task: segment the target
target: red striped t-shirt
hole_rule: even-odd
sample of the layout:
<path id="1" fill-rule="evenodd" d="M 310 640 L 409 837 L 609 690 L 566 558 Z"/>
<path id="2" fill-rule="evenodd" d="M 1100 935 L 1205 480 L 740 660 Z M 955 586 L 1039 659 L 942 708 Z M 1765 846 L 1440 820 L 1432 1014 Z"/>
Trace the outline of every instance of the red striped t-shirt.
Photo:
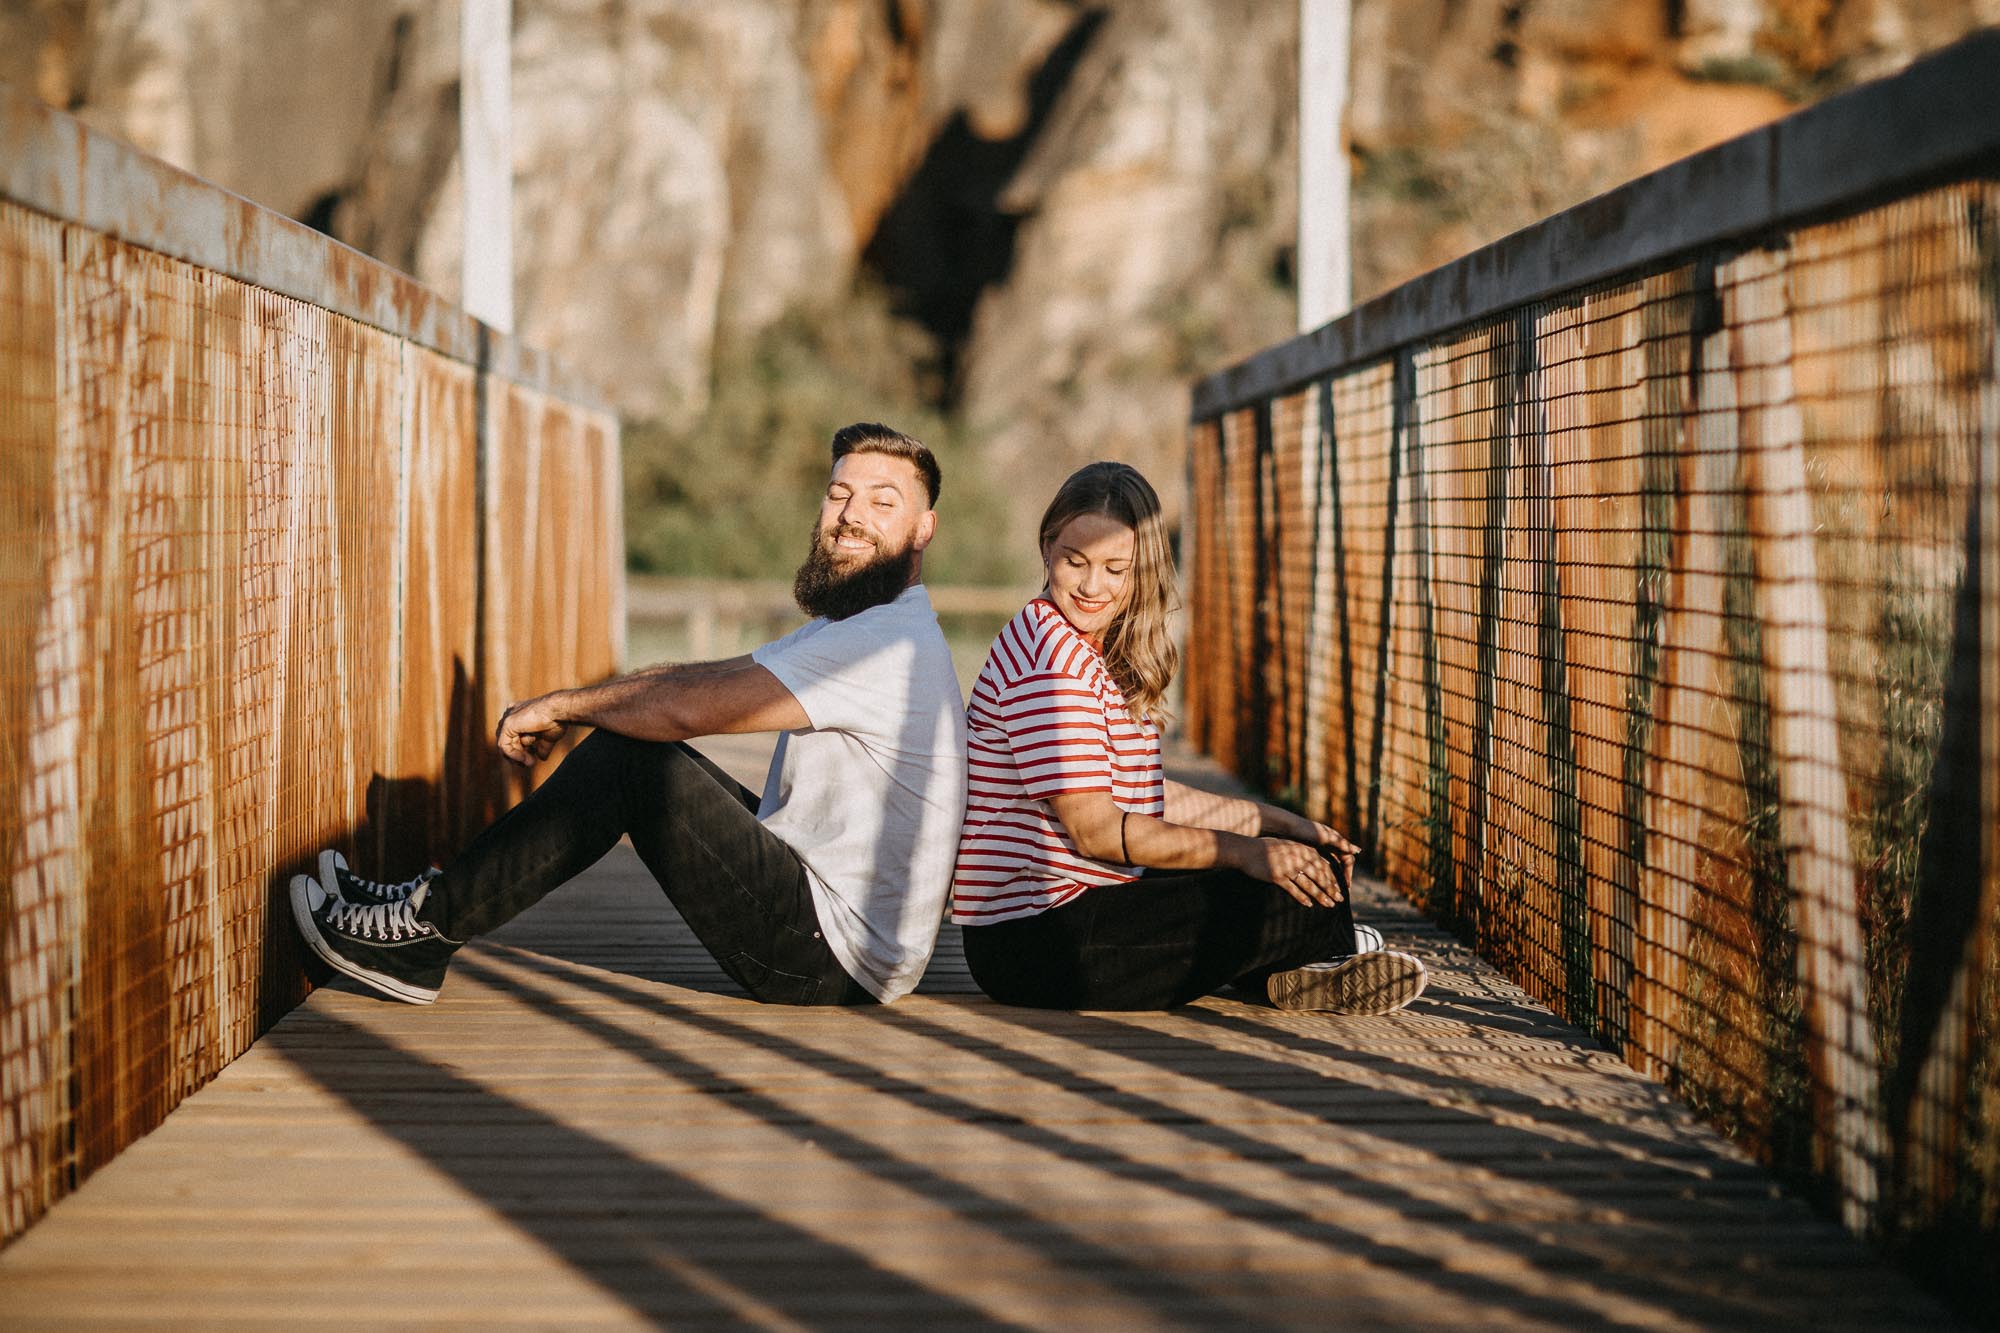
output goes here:
<path id="1" fill-rule="evenodd" d="M 1135 718 L 1096 649 L 1046 600 L 1036 599 L 1006 625 L 996 639 L 968 702 L 968 799 L 954 877 L 953 921 L 962 925 L 986 924 L 1035 914 L 1070 900 L 1089 887 L 1127 882 L 1139 875 L 1138 868 L 1084 858 L 1048 803 L 1049 796 L 1106 791 L 1123 811 L 1158 816 L 1164 813 L 1164 783 L 1158 729 L 1151 720 Z"/>

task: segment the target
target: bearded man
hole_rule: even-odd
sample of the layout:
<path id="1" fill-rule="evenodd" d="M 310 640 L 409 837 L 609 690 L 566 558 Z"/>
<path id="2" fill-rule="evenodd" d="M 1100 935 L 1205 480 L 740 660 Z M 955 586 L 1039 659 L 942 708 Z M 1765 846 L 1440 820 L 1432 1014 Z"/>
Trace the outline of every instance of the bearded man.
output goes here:
<path id="1" fill-rule="evenodd" d="M 890 1002 L 914 987 L 928 962 L 945 908 L 966 790 L 965 713 L 951 658 L 921 578 L 921 555 L 934 536 L 940 469 L 926 446 L 883 425 L 862 422 L 834 434 L 831 478 L 794 592 L 810 622 L 743 657 L 712 663 L 661 666 L 513 704 L 500 716 L 496 741 L 506 759 L 527 767 L 547 758 L 570 727 L 594 727 L 535 792 L 482 833 L 450 866 L 395 885 L 357 877 L 335 850 L 321 852 L 317 875 L 292 878 L 292 910 L 305 941 L 329 965 L 384 995 L 418 1004 L 435 1000 L 451 955 L 468 938 L 491 931 L 597 861 L 624 835 L 722 969 L 759 1001 L 800 1005 Z M 781 733 L 760 800 L 684 742 L 698 736 L 763 731 Z"/>

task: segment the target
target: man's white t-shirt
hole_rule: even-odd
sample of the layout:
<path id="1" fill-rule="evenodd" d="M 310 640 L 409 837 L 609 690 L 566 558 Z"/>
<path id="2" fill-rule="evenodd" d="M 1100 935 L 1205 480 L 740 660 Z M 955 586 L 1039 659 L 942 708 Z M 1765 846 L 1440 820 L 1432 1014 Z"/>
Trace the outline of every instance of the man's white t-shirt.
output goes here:
<path id="1" fill-rule="evenodd" d="M 820 617 L 751 654 L 792 693 L 810 719 L 810 727 L 780 734 L 758 812 L 759 820 L 798 854 L 808 871 L 818 918 L 832 952 L 848 974 L 885 1004 L 913 989 L 928 963 L 945 912 L 967 787 L 964 705 L 952 661 L 926 590 L 919 583 L 890 601 L 835 622 Z"/>

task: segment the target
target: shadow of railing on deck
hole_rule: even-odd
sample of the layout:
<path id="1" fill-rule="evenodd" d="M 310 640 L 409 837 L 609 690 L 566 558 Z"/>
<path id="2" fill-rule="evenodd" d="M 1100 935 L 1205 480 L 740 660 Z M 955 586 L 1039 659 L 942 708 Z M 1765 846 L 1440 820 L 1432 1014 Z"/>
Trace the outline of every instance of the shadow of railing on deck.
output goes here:
<path id="1" fill-rule="evenodd" d="M 331 1027 L 347 1050 L 367 1056 L 365 1066 L 286 1055 L 295 1067 L 613 1297 L 641 1313 L 671 1322 L 741 1322 L 754 1307 L 771 1307 L 808 1327 L 836 1316 L 845 1302 L 875 1310 L 885 1301 L 902 1317 L 964 1325 L 988 1321 L 976 1307 L 875 1265 L 868 1257 L 780 1221 L 766 1211 L 710 1190 L 685 1173 L 675 1172 L 406 1051 L 364 1028 L 320 1010 L 313 1021 Z M 657 1212 L 701 1209 L 701 1225 L 664 1232 L 652 1208 L 607 1205 L 600 1186 L 610 1173 L 627 1180 L 634 1199 L 658 1200 Z M 786 1264 L 844 1275 L 838 1292 L 786 1288 L 768 1283 L 775 1255 Z M 486 1153 L 438 1152 L 439 1132 L 475 1134 L 498 1126 L 516 1135 L 507 1149 Z M 383 1114 L 383 1093 L 452 1107 L 448 1122 Z M 531 1191 L 523 1186 L 537 1170 L 548 1173 Z M 577 1215 L 588 1214 L 593 1225 L 576 1226 Z"/>
<path id="2" fill-rule="evenodd" d="M 1286 1115 L 1318 1116 L 1325 1098 L 1310 1080 L 1289 1090 L 1273 1087 L 1272 1075 L 1285 1056 L 1228 1050 L 1188 1036 L 1148 1027 L 1148 1050 L 1131 1046 L 1132 1028 L 1113 1018 L 972 1005 L 1001 1032 L 987 1036 L 925 1018 L 908 1006 L 854 1011 L 854 1016 L 976 1056 L 1121 1116 L 1135 1115 L 1192 1141 L 1202 1160 L 1225 1154 L 1249 1173 L 1282 1172 L 1275 1194 L 1204 1178 L 976 1101 L 907 1074 L 705 1010 L 684 1009 L 642 985 L 529 951 L 507 948 L 504 968 L 466 960 L 461 971 L 522 995 L 539 1011 L 630 1051 L 637 1033 L 561 998 L 543 983 L 558 980 L 701 1034 L 740 1042 L 1070 1163 L 1171 1194 L 1323 1248 L 1330 1263 L 1359 1261 L 1421 1276 L 1438 1294 L 1576 1323 L 1643 1314 L 1742 1321 L 1767 1315 L 1767 1273 L 1682 1260 L 1667 1251 L 1556 1241 L 1532 1227 L 1502 1222 L 1404 1183 L 1393 1164 L 1371 1172 L 1331 1163 L 1257 1134 L 1057 1063 L 1005 1039 L 1008 1031 L 1108 1047 L 1165 1072 L 1186 1075 L 1180 1057 L 1195 1057 L 1203 1082 Z M 1583 1152 L 1603 1150 L 1663 1176 L 1658 1188 L 1685 1190 L 1704 1181 L 1691 1144 L 1686 1165 L 1665 1161 L 1681 1136 L 1633 1131 L 1578 1108 L 1553 1108 L 1523 1093 L 1505 1099 L 1514 1119 L 1543 1124 L 1499 1123 L 1485 1110 L 1465 1106 L 1469 1085 L 1449 1083 L 1421 1067 L 1378 1057 L 1369 1060 L 1370 1086 L 1382 1094 L 1365 1130 L 1384 1142 L 1490 1171 L 1513 1190 L 1532 1185 L 1581 1233 L 1581 1218 L 1617 1205 L 1597 1192 L 1571 1189 L 1541 1163 L 1563 1138 Z M 849 1163 L 905 1185 L 916 1170 L 926 1196 L 978 1221 L 998 1215 L 1014 1227 L 1024 1224 L 1051 1260 L 1148 1302 L 1170 1292 L 1172 1309 L 1185 1314 L 1192 1296 L 1150 1260 L 1141 1241 L 1122 1253 L 846 1131 L 838 1125 L 750 1088 L 737 1078 L 648 1040 L 642 1059 L 677 1076 L 697 1078 L 776 1127 L 792 1127 Z M 1296 1200 L 1299 1192 L 1331 1188 L 1357 1208 L 1393 1210 L 1396 1221 L 1440 1229 L 1461 1265 L 1431 1250 L 1394 1243 Z M 1763 1208 L 1746 1217 L 1743 1191 L 1691 1197 L 1687 1229 L 1761 1225 L 1770 1219 L 1769 1185 L 1758 1177 L 1752 1194 Z M 1286 1052 L 1339 1058 L 1342 1050 L 1326 1041 L 1199 1009 L 1183 1015 L 1234 1037 L 1253 1036 Z M 1853 1258 L 1854 1244 L 1832 1228 L 1812 1223 L 1831 1255 Z M 1439 1150 L 1454 1123 L 1467 1131 L 1460 1151 Z M 1529 1284 L 1511 1282 L 1504 1271 L 1518 1265 L 1541 1276 Z M 1208 1309 L 1201 1317 L 1243 1323 L 1238 1309 Z M 1563 1296 L 1548 1291 L 1549 1273 L 1565 1273 Z M 1643 1273 L 1629 1266 L 1641 1252 L 1650 1266 Z M 1544 1131 L 1566 1113 L 1562 1135 Z"/>
<path id="3" fill-rule="evenodd" d="M 642 1037 L 561 998 L 540 984 L 542 978 L 555 978 L 611 998 L 654 1017 L 664 1015 L 692 1029 L 741 1040 L 875 1087 L 898 1081 L 889 1073 L 695 1010 L 666 1005 L 637 986 L 517 950 L 508 950 L 507 959 L 538 975 L 535 981 L 467 959 L 455 964 L 461 974 L 507 990 L 527 1006 L 628 1052 L 635 1050 L 645 1063 L 673 1077 L 698 1081 L 711 1094 L 726 1097 L 730 1106 L 837 1155 L 842 1161 L 985 1224 L 1003 1227 L 1012 1240 L 1031 1243 L 1053 1265 L 1102 1282 L 1142 1305 L 1166 1307 L 1209 1326 L 1255 1326 L 1240 1309 L 1215 1303 L 1204 1293 L 1134 1255 L 1117 1254 L 1092 1240 L 1088 1234 L 1020 1207 L 1001 1194 L 981 1190 L 925 1164 L 920 1158 L 892 1153 L 845 1126 L 832 1114 L 819 1115 L 793 1106 L 739 1076 Z M 1020 1121 L 940 1095 L 928 1105 L 956 1110 L 982 1127 L 1017 1136 L 1026 1128 Z"/>

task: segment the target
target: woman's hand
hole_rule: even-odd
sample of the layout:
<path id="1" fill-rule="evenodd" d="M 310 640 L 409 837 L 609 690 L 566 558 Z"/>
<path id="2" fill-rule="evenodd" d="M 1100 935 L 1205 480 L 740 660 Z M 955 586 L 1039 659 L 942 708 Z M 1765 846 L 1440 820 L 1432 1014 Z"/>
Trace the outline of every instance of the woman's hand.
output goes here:
<path id="1" fill-rule="evenodd" d="M 1250 876 L 1276 885 L 1304 906 L 1333 907 L 1345 897 L 1345 875 L 1335 871 L 1335 865 L 1315 846 L 1285 838 L 1260 837 L 1238 839 L 1237 869 Z"/>
<path id="2" fill-rule="evenodd" d="M 1260 832 L 1263 836 L 1286 839 L 1318 848 L 1324 855 L 1340 863 L 1339 879 L 1343 888 L 1350 883 L 1359 848 L 1335 828 L 1274 806 L 1262 806 L 1260 810 Z"/>
<path id="3" fill-rule="evenodd" d="M 565 733 L 567 724 L 558 719 L 552 704 L 553 694 L 511 704 L 503 711 L 496 729 L 496 742 L 503 756 L 517 765 L 528 767 L 548 758 Z"/>
<path id="4" fill-rule="evenodd" d="M 1340 864 L 1339 878 L 1343 889 L 1351 883 L 1359 847 L 1331 826 L 1307 820 L 1311 831 L 1306 840 L 1324 855 Z"/>
<path id="5" fill-rule="evenodd" d="M 1201 869 L 1221 865 L 1278 886 L 1304 906 L 1333 906 L 1343 901 L 1356 848 L 1334 829 L 1272 807 L 1259 807 L 1246 800 L 1233 799 L 1247 823 L 1263 812 L 1276 827 L 1265 829 L 1266 837 L 1228 830 L 1185 826 L 1174 821 L 1123 812 L 1106 792 L 1051 795 L 1048 804 L 1080 853 L 1094 860 L 1166 869 Z"/>

